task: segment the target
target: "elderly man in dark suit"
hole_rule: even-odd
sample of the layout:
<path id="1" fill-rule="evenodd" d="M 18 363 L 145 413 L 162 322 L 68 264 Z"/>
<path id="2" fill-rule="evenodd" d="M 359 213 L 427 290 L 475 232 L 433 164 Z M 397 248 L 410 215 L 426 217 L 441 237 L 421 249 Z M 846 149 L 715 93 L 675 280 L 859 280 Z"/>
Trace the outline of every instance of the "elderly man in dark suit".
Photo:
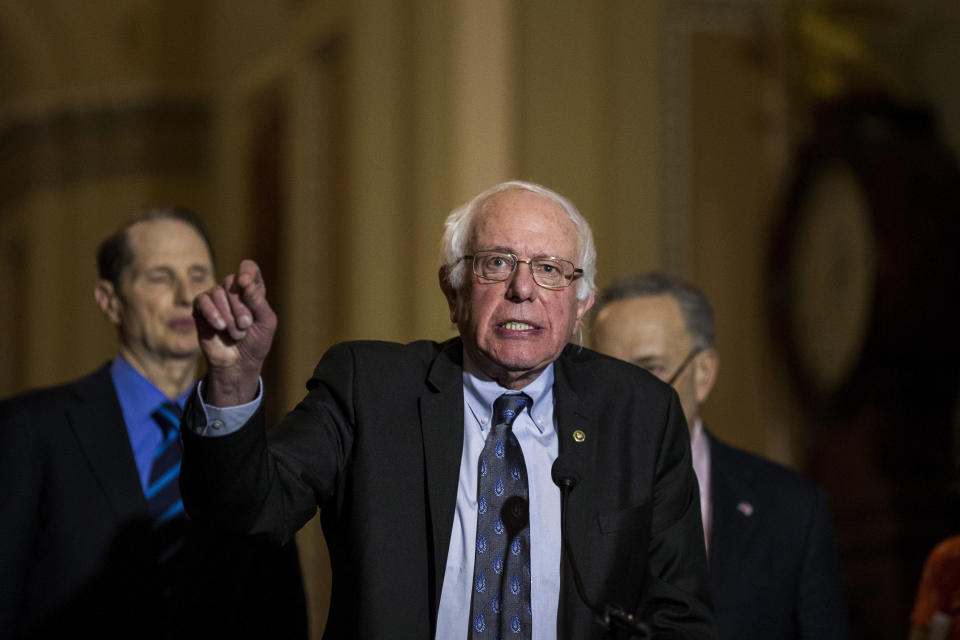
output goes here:
<path id="1" fill-rule="evenodd" d="M 676 388 L 690 428 L 694 467 L 699 478 L 702 516 L 709 557 L 711 590 L 720 640 L 843 639 L 848 635 L 838 558 L 825 493 L 795 472 L 721 442 L 703 427 L 698 411 L 713 387 L 720 362 L 714 343 L 713 311 L 706 297 L 692 285 L 667 275 L 655 273 L 621 279 L 602 292 L 594 323 L 595 346 L 599 350 L 647 369 Z"/>
<path id="2" fill-rule="evenodd" d="M 173 207 L 144 210 L 102 244 L 98 253 L 99 279 L 94 292 L 98 305 L 117 330 L 119 355 L 86 378 L 57 387 L 33 391 L 0 404 L 0 638 L 96 637 L 181 638 L 213 634 L 217 637 L 250 637 L 277 632 L 288 637 L 306 637 L 305 605 L 295 546 L 279 550 L 236 538 L 208 537 L 185 516 L 177 487 L 180 458 L 179 415 L 197 375 L 199 347 L 192 311 L 193 297 L 214 283 L 213 255 L 209 239 L 196 215 L 187 209 Z M 272 605 L 284 613 L 279 627 L 261 613 Z"/>
<path id="3" fill-rule="evenodd" d="M 681 409 L 673 390 L 642 370 L 567 343 L 594 300 L 595 251 L 589 226 L 568 200 L 537 184 L 510 181 L 482 193 L 447 217 L 439 279 L 460 336 L 442 343 L 351 342 L 331 347 L 316 367 L 305 398 L 275 429 L 265 433 L 258 376 L 277 324 L 256 264 L 245 260 L 235 277 L 198 298 L 194 309 L 209 370 L 187 410 L 183 487 L 188 512 L 203 522 L 287 539 L 319 509 L 333 560 L 332 599 L 326 638 L 416 638 L 613 638 L 618 637 L 713 638 L 696 483 Z M 581 568 L 584 600 L 577 594 L 570 558 L 561 559 L 561 511 L 567 520 L 564 536 Z M 558 457 L 560 484 L 574 485 L 565 510 L 550 471 Z M 612 614 L 598 624 L 592 608 Z"/>

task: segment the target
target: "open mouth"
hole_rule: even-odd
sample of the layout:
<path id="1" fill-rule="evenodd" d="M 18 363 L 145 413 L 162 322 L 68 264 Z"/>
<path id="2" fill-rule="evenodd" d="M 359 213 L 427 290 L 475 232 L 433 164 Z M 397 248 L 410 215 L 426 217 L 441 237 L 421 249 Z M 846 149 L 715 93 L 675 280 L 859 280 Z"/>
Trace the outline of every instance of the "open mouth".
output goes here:
<path id="1" fill-rule="evenodd" d="M 511 331 L 528 331 L 537 329 L 538 327 L 521 321 L 511 320 L 500 324 L 499 326 L 504 329 Z"/>
<path id="2" fill-rule="evenodd" d="M 185 318 L 179 318 L 170 321 L 169 325 L 173 330 L 183 332 L 195 330 L 195 323 L 193 317 L 187 317 Z"/>

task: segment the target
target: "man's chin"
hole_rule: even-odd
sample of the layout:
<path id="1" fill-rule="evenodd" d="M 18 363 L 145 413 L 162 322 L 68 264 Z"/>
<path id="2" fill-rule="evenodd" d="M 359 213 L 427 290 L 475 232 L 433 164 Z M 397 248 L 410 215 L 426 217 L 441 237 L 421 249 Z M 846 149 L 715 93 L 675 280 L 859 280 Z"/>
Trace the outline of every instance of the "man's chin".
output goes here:
<path id="1" fill-rule="evenodd" d="M 202 354 L 198 344 L 176 344 L 167 346 L 165 357 L 175 360 L 195 360 Z"/>
<path id="2" fill-rule="evenodd" d="M 482 362 L 477 363 L 484 372 L 503 386 L 510 386 L 505 382 L 532 381 L 555 359 L 547 357 L 534 357 L 529 355 L 509 354 L 494 354 L 482 353 Z"/>

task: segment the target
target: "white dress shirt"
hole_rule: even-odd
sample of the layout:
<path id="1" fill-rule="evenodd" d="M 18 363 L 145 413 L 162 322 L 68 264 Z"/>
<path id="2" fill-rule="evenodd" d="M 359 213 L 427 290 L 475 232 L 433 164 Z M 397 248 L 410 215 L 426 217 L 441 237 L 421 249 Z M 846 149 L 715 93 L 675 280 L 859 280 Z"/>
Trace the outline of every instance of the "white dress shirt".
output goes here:
<path id="1" fill-rule="evenodd" d="M 560 490 L 552 481 L 551 468 L 558 455 L 558 437 L 553 415 L 553 389 L 554 373 L 552 363 L 537 379 L 522 390 L 532 399 L 532 415 L 524 410 L 515 420 L 512 429 L 522 449 L 527 470 L 530 513 L 532 637 L 536 640 L 555 640 L 557 636 L 557 616 L 560 586 L 561 541 L 560 526 Z M 510 392 L 482 374 L 471 365 L 465 353 L 463 378 L 464 394 L 464 437 L 456 506 L 440 601 L 436 635 L 437 640 L 468 638 L 473 581 L 477 512 L 478 460 L 492 425 L 493 403 L 501 394 Z"/>

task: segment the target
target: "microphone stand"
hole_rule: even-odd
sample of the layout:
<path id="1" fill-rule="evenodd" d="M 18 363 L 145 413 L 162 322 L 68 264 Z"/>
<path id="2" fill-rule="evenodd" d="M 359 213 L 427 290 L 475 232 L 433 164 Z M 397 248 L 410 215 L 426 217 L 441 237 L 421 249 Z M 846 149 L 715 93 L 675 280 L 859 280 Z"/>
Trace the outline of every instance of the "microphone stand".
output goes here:
<path id="1" fill-rule="evenodd" d="M 569 477 L 554 478 L 561 490 L 561 535 L 563 552 L 572 569 L 576 590 L 581 600 L 594 614 L 597 621 L 605 630 L 616 629 L 628 632 L 631 638 L 648 638 L 650 632 L 649 627 L 621 607 L 611 603 L 593 604 L 585 595 L 581 577 L 576 564 L 567 533 L 566 519 L 567 513 L 567 497 L 577 482 L 577 478 Z"/>

